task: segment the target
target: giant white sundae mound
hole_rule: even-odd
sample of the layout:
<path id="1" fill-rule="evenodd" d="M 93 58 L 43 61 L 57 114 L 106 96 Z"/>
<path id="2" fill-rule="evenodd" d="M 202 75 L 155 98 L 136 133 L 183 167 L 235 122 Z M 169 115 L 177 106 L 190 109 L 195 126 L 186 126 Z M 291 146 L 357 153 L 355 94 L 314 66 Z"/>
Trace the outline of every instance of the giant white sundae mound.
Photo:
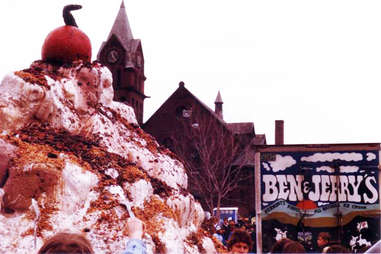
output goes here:
<path id="1" fill-rule="evenodd" d="M 144 237 L 149 253 L 189 253 L 214 252 L 213 243 L 200 227 L 205 215 L 202 208 L 187 191 L 187 177 L 183 166 L 170 151 L 160 145 L 150 136 L 142 131 L 138 125 L 132 108 L 124 104 L 113 101 L 112 76 L 108 69 L 97 63 L 85 64 L 78 62 L 68 66 L 57 66 L 37 61 L 33 63 L 29 69 L 12 73 L 6 76 L 0 85 L 0 197 L 2 201 L 0 219 L 0 253 L 36 253 L 46 239 L 59 232 L 83 233 L 92 243 L 95 253 L 122 253 L 128 238 L 124 229 L 126 220 L 130 216 L 127 208 L 129 203 L 133 213 L 146 224 L 146 233 Z"/>

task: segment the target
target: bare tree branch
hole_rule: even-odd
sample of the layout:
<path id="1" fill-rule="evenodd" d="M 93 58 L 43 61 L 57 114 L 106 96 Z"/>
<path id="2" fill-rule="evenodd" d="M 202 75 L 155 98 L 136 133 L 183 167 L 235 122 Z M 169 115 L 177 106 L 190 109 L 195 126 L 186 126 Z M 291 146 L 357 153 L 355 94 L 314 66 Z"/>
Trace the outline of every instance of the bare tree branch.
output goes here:
<path id="1" fill-rule="evenodd" d="M 196 112 L 195 107 L 188 107 L 182 116 L 178 117 L 178 123 L 175 134 L 172 137 L 172 149 L 183 161 L 188 173 L 191 191 L 195 191 L 202 195 L 204 200 L 210 211 L 215 207 L 219 208 L 223 199 L 230 193 L 239 187 L 239 183 L 243 180 L 242 170 L 245 165 L 245 160 L 238 161 L 238 156 L 242 157 L 246 157 L 247 149 L 242 147 L 240 140 L 228 129 L 225 123 L 210 115 L 211 113 L 200 108 Z"/>

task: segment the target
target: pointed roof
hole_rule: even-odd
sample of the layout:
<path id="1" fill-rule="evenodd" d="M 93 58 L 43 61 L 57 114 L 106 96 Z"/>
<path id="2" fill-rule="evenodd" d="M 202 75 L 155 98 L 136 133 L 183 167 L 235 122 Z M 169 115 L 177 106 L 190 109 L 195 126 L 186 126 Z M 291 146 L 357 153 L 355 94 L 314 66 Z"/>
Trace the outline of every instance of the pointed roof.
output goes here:
<path id="1" fill-rule="evenodd" d="M 185 89 L 185 85 L 183 81 L 179 82 L 179 86 L 159 108 L 155 113 L 151 115 L 151 116 L 145 123 L 146 126 L 154 117 L 156 114 L 160 112 L 162 108 L 164 108 L 167 103 L 178 96 L 181 95 L 181 97 L 185 97 L 184 96 L 183 94 L 187 94 L 187 95 L 194 99 L 194 101 L 198 103 L 203 108 L 208 112 L 225 128 L 229 131 L 230 131 L 226 122 L 222 119 L 211 109 L 186 88 Z"/>
<path id="2" fill-rule="evenodd" d="M 227 123 L 229 129 L 235 134 L 251 134 L 251 133 L 255 134 L 254 127 L 254 123 L 252 122 L 240 122 L 236 123 Z"/>
<path id="3" fill-rule="evenodd" d="M 128 57 L 125 58 L 125 68 L 136 68 L 136 62 L 134 62 L 134 58 L 132 55 L 140 49 L 141 51 L 141 43 L 140 39 L 134 39 L 132 33 L 131 29 L 126 12 L 124 2 L 123 0 L 122 1 L 120 8 L 113 25 L 111 30 L 107 38 L 107 40 L 102 43 L 97 55 L 97 59 L 100 61 L 101 53 L 109 40 L 114 36 L 119 42 L 125 51 Z"/>
<path id="4" fill-rule="evenodd" d="M 109 40 L 113 34 L 116 36 L 126 50 L 128 49 L 128 45 L 130 40 L 133 40 L 133 37 L 131 29 L 126 12 L 124 4 L 124 1 L 122 0 L 122 2 L 117 16 L 115 20 L 112 28 L 108 37 Z"/>
<path id="5" fill-rule="evenodd" d="M 223 103 L 222 98 L 219 90 L 216 98 L 215 103 L 216 104 L 217 103 L 221 103 L 222 104 Z"/>

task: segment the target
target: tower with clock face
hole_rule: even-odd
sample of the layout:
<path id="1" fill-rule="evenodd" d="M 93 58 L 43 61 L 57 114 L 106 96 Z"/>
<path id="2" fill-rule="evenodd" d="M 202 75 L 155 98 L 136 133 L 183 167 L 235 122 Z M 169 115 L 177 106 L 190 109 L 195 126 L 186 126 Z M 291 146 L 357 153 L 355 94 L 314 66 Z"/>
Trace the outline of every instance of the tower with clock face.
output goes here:
<path id="1" fill-rule="evenodd" d="M 122 3 L 112 28 L 106 41 L 103 42 L 97 56 L 98 61 L 109 68 L 112 73 L 113 78 L 114 96 L 114 100 L 125 103 L 133 107 L 139 124 L 142 124 L 143 120 L 144 99 L 148 97 L 144 93 L 144 83 L 146 78 L 144 74 L 144 60 L 141 42 L 139 39 L 134 39 L 131 31 L 123 0 Z"/>

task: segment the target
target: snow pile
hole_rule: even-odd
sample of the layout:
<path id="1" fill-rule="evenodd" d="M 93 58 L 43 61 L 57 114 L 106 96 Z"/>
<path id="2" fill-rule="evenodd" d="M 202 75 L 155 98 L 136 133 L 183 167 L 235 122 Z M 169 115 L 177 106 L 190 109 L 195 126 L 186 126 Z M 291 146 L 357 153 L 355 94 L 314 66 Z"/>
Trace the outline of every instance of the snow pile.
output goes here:
<path id="1" fill-rule="evenodd" d="M 0 196 L 1 200 L 0 229 L 0 253 L 36 253 L 46 239 L 59 232 L 66 231 L 85 234 L 92 243 L 95 253 L 120 253 L 124 249 L 126 241 L 125 222 L 129 215 L 126 206 L 126 199 L 130 203 L 134 214 L 146 223 L 146 233 L 144 238 L 150 253 L 187 253 L 214 252 L 213 244 L 201 228 L 204 215 L 202 208 L 187 191 L 187 177 L 183 166 L 170 151 L 161 146 L 149 135 L 143 132 L 138 125 L 132 108 L 122 103 L 113 101 L 112 76 L 108 69 L 95 62 L 91 64 L 78 62 L 68 66 L 57 66 L 37 61 L 28 69 L 12 73 L 6 76 L 0 85 Z"/>

